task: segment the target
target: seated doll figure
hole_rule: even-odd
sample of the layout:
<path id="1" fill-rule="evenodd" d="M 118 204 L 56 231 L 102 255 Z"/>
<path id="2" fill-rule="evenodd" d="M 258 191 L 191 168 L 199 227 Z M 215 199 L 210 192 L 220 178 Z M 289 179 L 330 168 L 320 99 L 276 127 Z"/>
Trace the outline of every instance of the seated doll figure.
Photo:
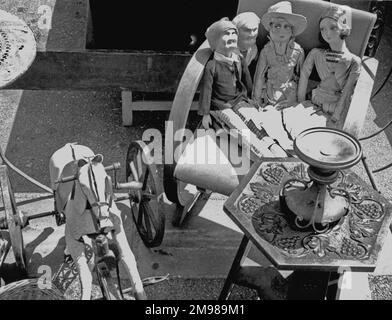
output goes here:
<path id="1" fill-rule="evenodd" d="M 294 138 L 304 130 L 312 127 L 337 126 L 342 115 L 343 110 L 348 106 L 360 73 L 361 66 L 361 62 L 359 57 L 351 53 L 347 47 L 345 39 L 350 34 L 351 26 L 351 8 L 347 6 L 333 5 L 321 15 L 319 24 L 321 36 L 321 40 L 325 41 L 327 49 L 317 48 L 311 50 L 304 63 L 301 73 L 298 90 L 298 101 L 301 102 L 298 106 L 285 110 L 284 115 L 284 121 L 286 128 L 290 135 Z M 306 92 L 310 75 L 314 65 L 321 80 L 318 86 L 312 92 L 310 101 L 306 99 Z"/>
<path id="2" fill-rule="evenodd" d="M 236 26 L 238 30 L 238 50 L 240 54 L 245 60 L 246 64 L 249 66 L 253 61 L 257 59 L 258 51 L 256 41 L 258 34 L 260 19 L 254 12 L 244 12 L 237 15 L 233 20 L 233 22 Z"/>
<path id="3" fill-rule="evenodd" d="M 292 149 L 292 141 L 283 127 L 281 110 L 297 103 L 297 87 L 300 71 L 305 58 L 304 51 L 300 45 L 295 42 L 295 37 L 304 31 L 307 25 L 307 21 L 305 17 L 301 15 L 292 13 L 292 7 L 290 2 L 286 1 L 282 1 L 270 7 L 261 20 L 264 27 L 269 33 L 269 41 L 261 51 L 254 78 L 254 84 L 252 96 L 263 108 L 262 115 L 262 125 L 268 134 L 273 138 L 278 140 L 281 146 L 287 149 Z"/>
<path id="4" fill-rule="evenodd" d="M 202 124 L 205 129 L 208 129 L 212 123 L 210 113 L 226 124 L 230 123 L 229 127 L 237 130 L 240 134 L 245 146 L 249 146 L 258 156 L 271 157 L 283 157 L 287 155 L 280 146 L 266 134 L 262 127 L 258 126 L 253 120 L 260 117 L 258 107 L 249 97 L 252 86 L 252 82 L 247 65 L 242 57 L 237 54 L 237 43 L 238 35 L 236 26 L 230 21 L 225 18 L 212 24 L 206 31 L 206 37 L 211 49 L 214 53 L 213 58 L 207 62 L 200 87 L 200 97 L 198 114 L 203 116 Z"/>

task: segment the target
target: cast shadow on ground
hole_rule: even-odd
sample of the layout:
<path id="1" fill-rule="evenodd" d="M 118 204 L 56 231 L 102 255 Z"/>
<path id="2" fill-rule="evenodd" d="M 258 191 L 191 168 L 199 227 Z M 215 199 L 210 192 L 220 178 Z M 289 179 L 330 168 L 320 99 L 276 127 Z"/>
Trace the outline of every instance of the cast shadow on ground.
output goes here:
<path id="1" fill-rule="evenodd" d="M 30 276 L 39 276 L 40 266 L 50 266 L 51 270 L 53 276 L 63 261 L 64 260 L 65 238 L 64 236 L 61 237 L 50 253 L 44 256 L 42 254 L 35 252 L 36 248 L 42 244 L 55 230 L 51 227 L 46 227 L 34 240 L 27 244 L 25 248 L 28 267 Z"/>

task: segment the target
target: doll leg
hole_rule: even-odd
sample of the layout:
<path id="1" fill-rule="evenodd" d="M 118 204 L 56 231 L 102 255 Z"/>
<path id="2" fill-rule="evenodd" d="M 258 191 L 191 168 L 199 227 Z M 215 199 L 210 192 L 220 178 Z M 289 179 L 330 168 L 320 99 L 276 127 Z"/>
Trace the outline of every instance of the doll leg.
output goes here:
<path id="1" fill-rule="evenodd" d="M 227 109 L 216 112 L 216 116 L 229 126 L 229 128 L 234 129 L 236 133 L 230 132 L 232 134 L 237 138 L 238 138 L 237 134 L 239 134 L 241 138 L 242 144 L 241 142 L 242 147 L 253 152 L 260 157 L 274 157 L 273 153 L 267 148 L 271 145 L 264 143 L 263 138 L 259 139 L 251 129 L 245 124 L 246 119 L 243 114 L 239 114 L 235 112 L 231 109 Z M 221 114 L 224 116 L 219 116 Z M 213 113 L 214 111 L 210 112 Z"/>
<path id="2" fill-rule="evenodd" d="M 262 113 L 258 109 L 254 108 L 239 108 L 238 111 L 241 115 L 242 114 L 247 121 L 251 121 L 255 127 L 256 130 L 252 130 L 252 128 L 249 128 L 251 132 L 255 131 L 256 138 L 257 139 L 253 138 L 253 145 L 258 146 L 259 149 L 263 150 L 263 155 L 261 156 L 268 157 L 270 156 L 275 157 L 286 157 L 287 155 L 280 145 L 278 145 L 273 139 L 276 137 L 269 135 L 269 134 L 262 125 Z M 251 138 L 255 135 L 251 134 Z M 248 123 L 248 127 L 250 126 Z"/>

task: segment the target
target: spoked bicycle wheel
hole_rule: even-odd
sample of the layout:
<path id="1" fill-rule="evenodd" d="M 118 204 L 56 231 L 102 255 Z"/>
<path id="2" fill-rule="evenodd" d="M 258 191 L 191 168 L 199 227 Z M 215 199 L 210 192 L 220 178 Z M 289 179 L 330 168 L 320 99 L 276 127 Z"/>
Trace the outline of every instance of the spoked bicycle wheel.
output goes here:
<path id="1" fill-rule="evenodd" d="M 0 168 L 0 187 L 1 197 L 3 208 L 3 212 L 0 211 L 0 225 L 5 226 L 8 230 L 12 248 L 14 254 L 16 266 L 18 267 L 19 271 L 23 276 L 27 275 L 27 267 L 26 263 L 23 239 L 22 232 L 22 228 L 18 222 L 19 220 L 17 217 L 17 208 L 16 203 L 13 192 L 8 175 L 8 171 L 6 166 L 2 165 Z"/>
<path id="2" fill-rule="evenodd" d="M 139 234 L 147 247 L 155 247 L 161 244 L 163 239 L 165 228 L 165 218 L 162 206 L 163 190 L 159 180 L 157 168 L 154 163 L 148 147 L 143 141 L 136 141 L 131 143 L 128 149 L 126 160 L 126 181 L 137 181 L 142 182 L 142 190 L 130 190 L 131 211 Z"/>

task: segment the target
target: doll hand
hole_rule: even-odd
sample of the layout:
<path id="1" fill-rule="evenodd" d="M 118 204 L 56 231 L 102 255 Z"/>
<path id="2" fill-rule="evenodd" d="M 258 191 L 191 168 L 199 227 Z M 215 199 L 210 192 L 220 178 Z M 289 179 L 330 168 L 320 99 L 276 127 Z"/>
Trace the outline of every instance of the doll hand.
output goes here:
<path id="1" fill-rule="evenodd" d="M 275 107 L 277 111 L 280 111 L 287 108 L 295 106 L 299 103 L 295 101 L 288 102 L 290 101 L 284 100 L 286 101 L 282 101 L 276 104 Z"/>
<path id="2" fill-rule="evenodd" d="M 313 104 L 310 100 L 306 100 L 301 102 L 300 103 L 306 108 L 313 106 Z"/>
<path id="3" fill-rule="evenodd" d="M 251 98 L 254 103 L 260 107 L 262 106 L 262 99 L 261 97 L 257 97 L 253 95 L 252 94 L 252 98 Z"/>
<path id="4" fill-rule="evenodd" d="M 327 51 L 325 55 L 326 59 L 327 62 L 338 63 L 342 57 L 343 56 L 343 52 Z"/>
<path id="5" fill-rule="evenodd" d="M 336 122 L 340 120 L 340 112 L 336 112 L 336 110 L 332 115 L 331 120 L 332 122 Z"/>
<path id="6" fill-rule="evenodd" d="M 250 101 L 250 102 L 255 108 L 259 110 L 259 111 L 263 109 L 263 107 L 261 103 L 257 100 L 252 98 Z"/>
<path id="7" fill-rule="evenodd" d="M 202 119 L 202 125 L 204 129 L 209 129 L 212 124 L 211 116 L 208 114 L 206 115 L 204 115 Z"/>
<path id="8" fill-rule="evenodd" d="M 339 52 L 333 51 L 329 51 L 327 52 L 326 53 L 326 61 L 333 63 L 343 63 L 344 65 L 349 66 L 351 62 L 352 58 L 350 54 L 346 52 Z"/>

